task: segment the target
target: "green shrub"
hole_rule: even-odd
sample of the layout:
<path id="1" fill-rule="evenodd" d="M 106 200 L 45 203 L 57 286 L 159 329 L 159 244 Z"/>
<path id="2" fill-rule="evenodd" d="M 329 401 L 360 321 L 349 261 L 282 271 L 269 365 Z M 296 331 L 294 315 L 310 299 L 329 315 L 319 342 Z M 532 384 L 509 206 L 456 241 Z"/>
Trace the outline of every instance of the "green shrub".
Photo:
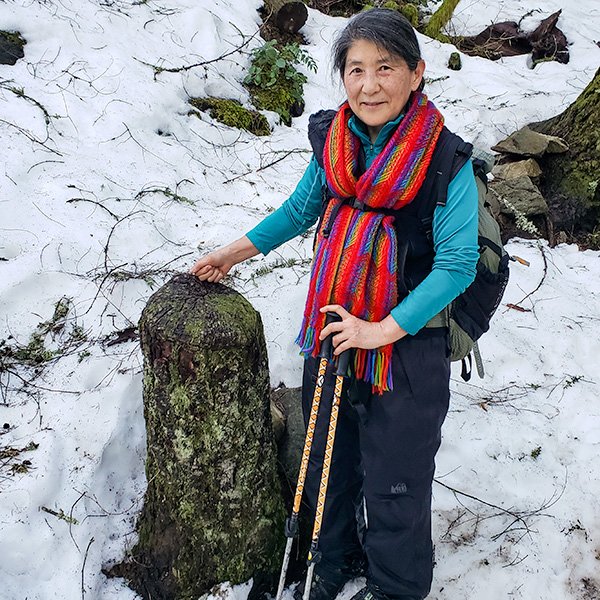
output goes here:
<path id="1" fill-rule="evenodd" d="M 290 43 L 279 47 L 276 40 L 272 40 L 253 51 L 250 70 L 244 81 L 250 92 L 255 106 L 262 109 L 271 110 L 278 113 L 287 125 L 291 124 L 292 109 L 295 105 L 303 105 L 303 86 L 307 79 L 305 75 L 296 70 L 296 65 L 303 64 L 311 71 L 316 71 L 316 63 L 305 50 L 301 49 L 297 43 Z"/>

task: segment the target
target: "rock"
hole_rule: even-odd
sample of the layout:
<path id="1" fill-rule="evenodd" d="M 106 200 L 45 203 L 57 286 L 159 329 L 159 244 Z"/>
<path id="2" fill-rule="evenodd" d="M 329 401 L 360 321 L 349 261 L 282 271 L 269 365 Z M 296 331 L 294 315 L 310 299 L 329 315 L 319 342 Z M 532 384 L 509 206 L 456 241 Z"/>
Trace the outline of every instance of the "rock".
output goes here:
<path id="1" fill-rule="evenodd" d="M 289 486 L 293 488 L 295 487 L 299 469 L 302 450 L 305 438 L 305 430 L 302 412 L 302 399 L 301 388 L 283 388 L 273 391 L 270 401 L 280 406 L 285 418 L 286 425 L 284 434 L 279 442 L 278 459 Z"/>
<path id="2" fill-rule="evenodd" d="M 23 48 L 26 43 L 19 32 L 9 31 L 0 31 L 0 64 L 10 65 L 14 65 L 19 59 L 24 57 L 24 53 Z"/>
<path id="3" fill-rule="evenodd" d="M 568 237 L 566 233 L 567 232 L 561 231 L 555 236 L 555 244 L 557 245 L 565 243 L 569 242 L 568 241 Z"/>
<path id="4" fill-rule="evenodd" d="M 491 148 L 497 152 L 525 156 L 539 157 L 547 153 L 554 154 L 567 152 L 569 148 L 565 141 L 559 137 L 547 135 L 533 131 L 527 126 L 514 133 Z"/>
<path id="5" fill-rule="evenodd" d="M 540 191 L 527 175 L 512 179 L 504 180 L 494 180 L 490 182 L 489 187 L 491 194 L 496 196 L 499 201 L 501 213 L 512 216 L 519 214 L 526 217 L 530 217 L 538 215 L 544 215 L 548 213 L 548 207 Z"/>
<path id="6" fill-rule="evenodd" d="M 144 598 L 198 598 L 218 582 L 240 583 L 254 577 L 254 582 L 278 575 L 283 548 L 283 524 L 285 513 L 277 467 L 269 403 L 269 378 L 266 349 L 260 316 L 240 294 L 222 285 L 205 283 L 190 275 L 178 275 L 156 292 L 147 303 L 140 321 L 141 342 L 144 358 L 144 413 L 146 418 L 148 455 L 146 465 L 148 484 L 143 510 L 138 523 L 139 541 L 133 550 L 129 569 L 114 570 L 112 574 L 125 576 Z"/>
<path id="7" fill-rule="evenodd" d="M 449 58 L 448 64 L 448 68 L 452 70 L 459 71 L 462 67 L 461 58 L 459 53 L 457 52 L 452 52 Z"/>
<path id="8" fill-rule="evenodd" d="M 526 176 L 536 181 L 542 173 L 541 167 L 535 159 L 529 159 L 496 165 L 491 172 L 495 178 L 508 180 L 509 179 L 514 179 L 522 176 Z"/>
<path id="9" fill-rule="evenodd" d="M 270 409 L 273 427 L 274 437 L 277 444 L 279 444 L 285 433 L 286 427 L 286 416 L 283 408 L 279 402 L 271 394 Z"/>

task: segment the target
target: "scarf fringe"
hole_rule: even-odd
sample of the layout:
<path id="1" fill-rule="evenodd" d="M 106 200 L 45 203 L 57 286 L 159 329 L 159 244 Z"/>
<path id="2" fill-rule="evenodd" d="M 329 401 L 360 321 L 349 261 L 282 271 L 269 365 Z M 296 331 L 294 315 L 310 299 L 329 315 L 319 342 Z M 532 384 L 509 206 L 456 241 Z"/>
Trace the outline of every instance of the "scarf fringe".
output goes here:
<path id="1" fill-rule="evenodd" d="M 380 394 L 393 390 L 393 381 L 391 371 L 391 364 L 392 344 L 382 348 L 370 350 L 356 349 L 351 350 L 354 354 L 353 368 L 355 377 L 371 384 L 375 394 Z M 303 327 L 295 342 L 300 346 L 300 353 L 306 357 L 311 356 L 316 357 L 320 350 L 320 341 L 314 327 L 310 326 Z"/>

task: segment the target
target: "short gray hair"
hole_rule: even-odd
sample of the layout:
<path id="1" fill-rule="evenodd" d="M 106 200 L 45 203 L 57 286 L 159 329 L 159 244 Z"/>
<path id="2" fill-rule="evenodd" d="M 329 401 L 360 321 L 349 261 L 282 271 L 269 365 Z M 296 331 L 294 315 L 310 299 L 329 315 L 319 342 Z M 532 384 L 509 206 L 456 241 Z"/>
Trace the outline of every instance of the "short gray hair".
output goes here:
<path id="1" fill-rule="evenodd" d="M 357 14 L 351 18 L 346 26 L 339 34 L 333 45 L 333 67 L 343 79 L 348 50 L 356 40 L 366 40 L 387 51 L 393 56 L 401 57 L 407 64 L 410 70 L 414 72 L 421 57 L 421 52 L 415 32 L 409 21 L 396 10 L 375 8 Z"/>

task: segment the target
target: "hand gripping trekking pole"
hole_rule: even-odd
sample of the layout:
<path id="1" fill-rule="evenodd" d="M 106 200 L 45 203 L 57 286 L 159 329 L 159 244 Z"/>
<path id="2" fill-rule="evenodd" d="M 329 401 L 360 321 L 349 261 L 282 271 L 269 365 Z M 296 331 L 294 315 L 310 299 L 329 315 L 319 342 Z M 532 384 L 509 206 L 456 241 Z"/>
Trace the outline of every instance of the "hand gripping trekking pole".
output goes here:
<path id="1" fill-rule="evenodd" d="M 335 386 L 324 458 L 312 537 L 308 558 L 308 568 L 304 591 L 303 600 L 309 600 L 312 580 L 315 564 L 320 561 L 321 555 L 318 546 L 322 522 L 333 449 L 343 382 L 343 378 L 347 376 L 350 353 L 348 349 L 339 356 L 337 365 Z"/>
<path id="2" fill-rule="evenodd" d="M 330 335 L 322 342 L 319 354 L 320 359 L 318 372 L 305 439 L 291 516 L 286 520 L 285 533 L 287 540 L 277 593 L 276 600 L 281 600 L 291 553 L 293 540 L 298 531 L 298 521 L 304 487 L 312 445 L 327 364 L 332 355 L 332 341 Z M 327 313 L 325 326 L 340 318 L 334 313 Z"/>

